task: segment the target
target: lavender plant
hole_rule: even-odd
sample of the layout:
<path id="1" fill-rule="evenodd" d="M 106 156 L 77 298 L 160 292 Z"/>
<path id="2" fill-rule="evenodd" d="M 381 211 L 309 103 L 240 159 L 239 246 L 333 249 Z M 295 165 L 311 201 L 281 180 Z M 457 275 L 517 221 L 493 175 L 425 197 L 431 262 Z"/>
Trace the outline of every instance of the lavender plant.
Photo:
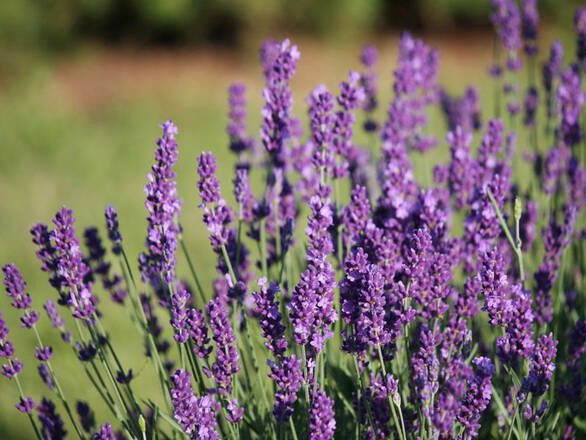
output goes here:
<path id="1" fill-rule="evenodd" d="M 367 45 L 360 55 L 363 73 L 351 71 L 335 95 L 321 84 L 308 95 L 308 135 L 293 112 L 291 85 L 301 53 L 290 41 L 264 43 L 260 54 L 266 83 L 259 137 L 247 133 L 245 85 L 229 86 L 228 148 L 235 156 L 234 207 L 223 198 L 214 154 L 203 151 L 196 160 L 198 208 L 193 193 L 186 204 L 178 197 L 173 167 L 178 161 L 180 133 L 173 121 L 164 122 L 145 187 L 147 218 L 145 248 L 134 263 L 128 258 L 122 233 L 125 224 L 112 205 L 104 210 L 109 245 L 104 247 L 98 227 L 86 228 L 82 247 L 72 210 L 62 207 L 49 225 L 39 222 L 30 229 L 38 258 L 56 296 L 43 304 L 47 317 L 77 360 L 96 401 L 84 402 L 65 394 L 60 385 L 61 370 L 52 363 L 53 348 L 45 344 L 36 326 L 41 294 L 28 292 L 23 275 L 13 263 L 3 266 L 4 286 L 23 328 L 34 331 L 39 374 L 47 390 L 34 389 L 20 379 L 24 364 L 17 358 L 31 348 L 13 345 L 0 311 L 1 374 L 16 385 L 15 408 L 29 418 L 32 438 L 43 439 L 215 439 L 219 438 L 332 439 L 469 439 L 473 438 L 574 439 L 586 437 L 585 358 L 586 349 L 585 218 L 586 187 L 584 122 L 586 39 L 586 8 L 575 12 L 576 48 L 568 65 L 564 65 L 562 44 L 556 40 L 542 66 L 541 83 L 536 74 L 539 53 L 537 1 L 524 0 L 520 8 L 511 0 L 494 0 L 495 56 L 490 70 L 495 82 L 495 108 L 492 115 L 474 85 L 453 96 L 438 85 L 439 53 L 407 32 L 400 37 L 398 62 L 391 79 L 393 95 L 384 121 L 374 113 L 379 104 L 376 48 Z M 135 325 L 137 340 L 144 344 L 146 358 L 124 365 L 102 321 L 100 300 L 118 303 Z M 202 285 L 197 274 L 205 270 L 182 237 L 181 210 L 200 208 L 217 261 L 213 285 Z M 447 149 L 450 160 L 434 165 L 432 180 L 417 182 L 413 168 L 436 148 Z M 136 390 L 132 381 L 144 367 L 153 371 L 158 387 Z M 431 133 L 427 115 L 436 107 L 445 114 L 446 133 Z M 196 292 L 178 274 L 177 260 L 186 257 Z M 523 124 L 518 123 L 520 86 L 526 86 Z M 100 420 L 92 408 L 98 401 L 107 408 L 109 420 Z M 361 145 L 354 133 L 361 130 L 379 147 Z M 532 166 L 534 177 L 519 173 L 521 157 Z M 259 189 L 250 183 L 252 175 L 258 175 Z M 527 149 L 517 152 L 516 140 Z M 519 72 L 526 65 L 527 81 Z"/>

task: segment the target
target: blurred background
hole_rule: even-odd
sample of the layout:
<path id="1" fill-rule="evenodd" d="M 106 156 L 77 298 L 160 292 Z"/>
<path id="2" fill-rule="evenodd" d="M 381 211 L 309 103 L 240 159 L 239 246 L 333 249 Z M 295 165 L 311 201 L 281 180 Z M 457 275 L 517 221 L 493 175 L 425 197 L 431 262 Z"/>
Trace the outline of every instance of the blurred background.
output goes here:
<path id="1" fill-rule="evenodd" d="M 227 87 L 236 80 L 248 87 L 249 133 L 258 133 L 263 79 L 257 50 L 266 38 L 281 39 L 289 36 L 303 54 L 292 86 L 297 116 L 305 115 L 304 97 L 320 82 L 335 90 L 350 69 L 360 70 L 358 57 L 363 44 L 373 43 L 379 51 L 378 69 L 380 97 L 378 118 L 383 119 L 390 96 L 398 35 L 408 29 L 441 51 L 440 81 L 448 91 L 460 94 L 468 84 L 475 83 L 480 89 L 484 109 L 491 109 L 491 85 L 485 70 L 491 61 L 493 32 L 489 22 L 490 4 L 488 0 L 296 0 L 4 0 L 0 2 L 0 263 L 14 262 L 22 269 L 37 310 L 48 297 L 56 297 L 38 263 L 28 230 L 34 221 L 48 222 L 63 203 L 74 210 L 79 236 L 85 226 L 96 225 L 104 231 L 103 209 L 109 202 L 117 206 L 127 249 L 133 262 L 142 249 L 146 227 L 142 188 L 153 159 L 154 140 L 160 135 L 159 123 L 172 118 L 179 127 L 178 189 L 184 201 L 182 219 L 187 243 L 205 285 L 210 285 L 214 260 L 201 219 L 196 190 L 196 157 L 203 148 L 219 155 L 219 171 L 225 196 L 231 201 L 232 157 L 227 151 Z M 135 388 L 142 395 L 157 393 L 133 327 L 126 319 L 126 314 L 103 298 L 104 321 L 124 362 L 138 374 Z M 39 325 L 45 340 L 56 348 L 53 363 L 70 399 L 97 401 L 83 373 L 43 314 Z M 577 1 L 543 0 L 539 4 L 541 18 L 540 47 L 543 58 L 554 36 L 561 39 L 573 52 L 572 17 Z M 0 296 L 0 304 L 19 358 L 26 364 L 23 374 L 25 393 L 38 400 L 45 391 L 37 377 L 33 334 L 21 329 L 5 295 Z M 0 439 L 32 439 L 27 418 L 13 409 L 18 397 L 15 384 L 0 376 Z M 439 115 L 432 115 L 432 131 L 442 140 L 446 129 Z M 103 407 L 95 407 L 98 424 L 110 419 Z M 416 162 L 417 175 L 429 178 L 430 168 Z M 447 157 L 447 147 L 443 141 L 435 153 L 438 159 Z"/>

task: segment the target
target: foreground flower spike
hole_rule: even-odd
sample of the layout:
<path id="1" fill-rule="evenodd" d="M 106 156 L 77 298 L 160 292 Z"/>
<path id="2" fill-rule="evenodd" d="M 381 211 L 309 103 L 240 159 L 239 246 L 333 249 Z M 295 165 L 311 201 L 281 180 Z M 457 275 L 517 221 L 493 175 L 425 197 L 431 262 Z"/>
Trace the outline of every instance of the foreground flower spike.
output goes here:
<path id="1" fill-rule="evenodd" d="M 53 221 L 55 229 L 51 232 L 51 236 L 55 250 L 55 257 L 61 290 L 60 304 L 70 306 L 76 319 L 90 319 L 96 311 L 97 299 L 91 291 L 91 283 L 85 284 L 85 278 L 90 269 L 83 260 L 78 239 L 75 235 L 74 218 L 70 209 L 63 207 L 56 215 Z"/>
<path id="2" fill-rule="evenodd" d="M 278 167 L 283 167 L 284 161 L 282 155 L 286 140 L 290 137 L 291 129 L 290 113 L 293 101 L 289 84 L 295 73 L 300 54 L 296 46 L 287 39 L 280 43 L 265 43 L 264 50 L 261 55 L 265 69 L 266 85 L 263 91 L 263 97 L 266 102 L 262 110 L 263 121 L 260 132 L 260 137 L 267 152 L 271 155 L 273 163 Z"/>
<path id="3" fill-rule="evenodd" d="M 543 395 L 548 389 L 555 367 L 555 360 L 557 349 L 558 341 L 552 338 L 554 334 L 550 333 L 539 336 L 534 351 L 531 357 L 532 361 L 528 377 L 524 378 L 521 389 L 521 393 L 531 393 L 537 397 Z"/>
<path id="4" fill-rule="evenodd" d="M 216 360 L 212 366 L 212 373 L 217 385 L 219 394 L 231 395 L 233 377 L 241 368 L 238 362 L 240 357 L 234 344 L 236 338 L 229 320 L 227 308 L 221 298 L 217 298 L 210 301 L 206 307 L 209 318 L 210 327 L 212 331 L 214 341 L 216 342 Z"/>
<path id="5" fill-rule="evenodd" d="M 180 214 L 182 202 L 177 196 L 174 167 L 178 155 L 177 144 L 175 137 L 178 131 L 177 127 L 169 120 L 161 125 L 163 132 L 162 137 L 158 139 L 155 154 L 156 163 L 152 167 L 152 171 L 147 176 L 148 181 L 143 189 L 146 195 L 145 206 L 147 210 L 148 233 L 146 243 L 147 251 L 142 253 L 139 258 L 139 263 L 143 282 L 148 282 L 157 285 L 160 279 L 169 284 L 175 281 L 176 252 L 178 244 L 178 235 L 180 231 L 177 221 Z"/>
<path id="6" fill-rule="evenodd" d="M 309 428 L 309 436 L 310 440 L 328 440 L 333 438 L 336 426 L 336 422 L 334 418 L 334 401 L 323 391 L 322 391 L 318 385 L 316 391 L 312 392 L 312 405 L 310 409 Z"/>
<path id="7" fill-rule="evenodd" d="M 214 440 L 220 438 L 216 430 L 217 426 L 216 418 L 216 414 L 220 409 L 220 405 L 215 401 L 215 395 L 196 398 L 190 384 L 191 373 L 178 369 L 170 378 L 172 385 L 172 389 L 171 393 L 174 407 L 174 418 L 181 426 L 185 433 L 189 435 L 191 439 Z"/>
<path id="8" fill-rule="evenodd" d="M 32 308 L 32 300 L 29 293 L 25 292 L 26 288 L 26 284 L 19 269 L 13 264 L 8 264 L 2 267 L 2 270 L 4 274 L 4 283 L 7 295 L 13 300 L 11 304 L 14 308 L 23 310 L 24 314 L 21 318 L 22 327 L 31 329 L 35 325 L 39 318 L 39 314 Z"/>
<path id="9" fill-rule="evenodd" d="M 466 393 L 463 399 L 458 416 L 458 420 L 465 428 L 465 432 L 468 437 L 464 436 L 464 438 L 472 438 L 478 436 L 478 430 L 482 426 L 478 423 L 482 414 L 490 403 L 492 395 L 491 379 L 495 372 L 495 368 L 490 359 L 483 357 L 477 357 L 472 360 L 474 371 L 474 375 L 468 380 Z"/>
<path id="10" fill-rule="evenodd" d="M 76 410 L 82 427 L 86 433 L 90 433 L 94 429 L 95 425 L 95 418 L 94 413 L 90 407 L 87 402 L 81 401 L 77 401 L 76 406 Z"/>
<path id="11" fill-rule="evenodd" d="M 23 365 L 14 354 L 14 347 L 12 343 L 8 338 L 9 331 L 10 331 L 6 325 L 6 321 L 2 317 L 2 313 L 0 309 L 0 357 L 6 359 L 7 363 L 2 365 L 0 373 L 9 379 L 11 379 L 22 371 L 22 367 Z"/>
<path id="12" fill-rule="evenodd" d="M 105 213 L 106 225 L 108 232 L 108 236 L 112 244 L 112 252 L 116 255 L 120 255 L 122 251 L 121 242 L 122 244 L 122 237 L 119 231 L 119 227 L 118 216 L 116 208 L 112 205 L 108 205 L 105 209 Z"/>

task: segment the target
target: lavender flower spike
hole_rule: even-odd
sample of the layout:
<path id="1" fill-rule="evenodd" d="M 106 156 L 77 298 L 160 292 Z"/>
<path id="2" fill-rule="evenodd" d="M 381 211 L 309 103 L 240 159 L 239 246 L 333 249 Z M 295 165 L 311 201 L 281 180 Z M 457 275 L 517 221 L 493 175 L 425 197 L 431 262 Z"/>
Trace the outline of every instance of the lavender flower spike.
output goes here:
<path id="1" fill-rule="evenodd" d="M 334 418 L 334 412 L 333 408 L 334 404 L 333 400 L 329 398 L 325 392 L 321 390 L 318 385 L 316 392 L 312 392 L 312 405 L 310 409 L 310 418 L 309 422 L 310 436 L 310 440 L 328 440 L 333 438 L 336 426 L 336 422 Z"/>
<path id="2" fill-rule="evenodd" d="M 160 276 L 167 283 L 175 282 L 176 253 L 178 242 L 179 227 L 176 221 L 180 213 L 182 202 L 177 196 L 174 167 L 177 160 L 178 152 L 175 137 L 178 131 L 172 121 L 167 121 L 161 125 L 163 132 L 162 137 L 158 139 L 155 154 L 156 163 L 152 167 L 152 171 L 147 176 L 148 181 L 143 189 L 146 195 L 145 206 L 148 212 L 148 232 L 146 242 L 147 251 L 140 254 L 139 261 L 143 282 L 157 283 Z"/>
<path id="3" fill-rule="evenodd" d="M 122 241 L 122 237 L 119 231 L 118 215 L 115 207 L 109 204 L 105 209 L 106 224 L 108 232 L 108 236 L 112 243 L 112 251 L 115 255 L 119 255 L 122 250 L 121 245 Z"/>
<path id="4" fill-rule="evenodd" d="M 13 264 L 8 264 L 2 267 L 2 270 L 4 274 L 4 283 L 7 295 L 13 300 L 11 304 L 14 308 L 24 310 L 24 314 L 21 318 L 22 327 L 31 329 L 35 325 L 39 318 L 39 314 L 32 308 L 32 300 L 29 293 L 25 292 L 26 288 L 26 284 L 19 269 Z"/>
<path id="5" fill-rule="evenodd" d="M 100 426 L 100 430 L 97 432 L 92 436 L 92 440 L 115 440 L 114 434 L 112 430 L 111 424 L 109 422 L 105 424 Z"/>
<path id="6" fill-rule="evenodd" d="M 65 291 L 66 296 L 61 299 L 63 303 L 73 308 L 73 316 L 78 319 L 88 319 L 93 316 L 96 310 L 97 300 L 91 290 L 91 283 L 87 285 L 84 281 L 89 269 L 83 259 L 78 239 L 75 235 L 74 220 L 71 209 L 62 207 L 53 220 L 55 228 L 51 233 L 51 237 L 54 243 L 55 253 L 55 258 L 61 289 Z"/>
<path id="7" fill-rule="evenodd" d="M 172 389 L 171 394 L 174 407 L 175 405 L 174 417 L 184 430 L 192 439 L 210 440 L 215 440 L 220 438 L 216 430 L 217 426 L 216 415 L 221 406 L 215 401 L 215 397 L 206 395 L 200 398 L 196 398 L 190 384 L 191 373 L 178 369 L 171 377 Z"/>

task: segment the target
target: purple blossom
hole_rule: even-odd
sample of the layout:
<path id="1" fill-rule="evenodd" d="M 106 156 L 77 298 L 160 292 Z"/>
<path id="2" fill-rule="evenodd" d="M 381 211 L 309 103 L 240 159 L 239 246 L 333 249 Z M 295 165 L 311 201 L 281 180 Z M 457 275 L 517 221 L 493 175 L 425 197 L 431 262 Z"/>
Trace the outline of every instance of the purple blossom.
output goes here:
<path id="1" fill-rule="evenodd" d="M 495 368 L 490 359 L 483 357 L 478 357 L 471 360 L 474 367 L 474 375 L 468 380 L 466 393 L 463 399 L 458 416 L 458 420 L 465 428 L 466 438 L 472 438 L 477 436 L 480 425 L 478 422 L 483 412 L 490 403 L 492 395 L 491 379 L 495 372 Z"/>
<path id="2" fill-rule="evenodd" d="M 564 211 L 564 224 L 558 224 L 553 217 L 543 232 L 543 241 L 545 250 L 545 254 L 543 260 L 538 269 L 534 274 L 535 286 L 535 302 L 536 318 L 539 323 L 551 322 L 553 315 L 553 305 L 550 292 L 557 278 L 564 250 L 570 244 L 576 220 L 576 211 L 574 207 L 569 207 Z"/>
<path id="3" fill-rule="evenodd" d="M 219 297 L 210 301 L 206 307 L 209 318 L 209 324 L 212 331 L 214 341 L 216 342 L 216 360 L 212 366 L 212 373 L 217 385 L 219 394 L 232 394 L 232 376 L 239 371 L 241 367 L 238 363 L 239 359 L 239 355 L 234 344 L 236 339 L 228 316 L 228 312 L 224 303 Z"/>
<path id="4" fill-rule="evenodd" d="M 499 36 L 508 55 L 507 65 L 511 71 L 520 69 L 520 60 L 517 56 L 517 52 L 521 47 L 521 17 L 517 5 L 511 0 L 492 0 L 492 4 L 495 10 L 491 16 L 491 20 Z"/>
<path id="5" fill-rule="evenodd" d="M 157 147 L 155 151 L 155 163 L 152 167 L 151 173 L 147 174 L 147 182 L 144 188 L 146 196 L 145 206 L 148 212 L 147 227 L 146 251 L 139 256 L 139 263 L 143 282 L 148 282 L 157 284 L 161 281 L 172 284 L 175 280 L 176 253 L 180 228 L 177 223 L 177 219 L 180 214 L 182 201 L 178 199 L 175 179 L 176 175 L 173 168 L 177 160 L 178 148 L 175 136 L 178 131 L 176 126 L 169 120 L 161 125 L 163 132 L 162 137 L 157 140 Z"/>
<path id="6" fill-rule="evenodd" d="M 41 379 L 48 389 L 53 390 L 55 387 L 55 383 L 52 375 L 46 363 L 40 363 L 38 366 L 38 372 Z"/>
<path id="7" fill-rule="evenodd" d="M 92 436 L 92 440 L 115 440 L 114 434 L 112 430 L 112 428 L 109 422 L 100 426 L 100 430 L 97 432 Z"/>
<path id="8" fill-rule="evenodd" d="M 255 313 L 258 317 L 260 326 L 263 332 L 263 336 L 266 340 L 265 345 L 273 354 L 276 357 L 280 357 L 287 349 L 288 342 L 284 336 L 285 328 L 282 322 L 282 315 L 279 310 L 279 301 L 275 301 L 275 294 L 280 292 L 280 288 L 275 284 L 271 282 L 267 288 L 267 278 L 262 278 L 257 281 L 260 288 L 259 292 L 254 292 L 253 296 L 256 306 Z"/>
<path id="9" fill-rule="evenodd" d="M 119 231 L 118 215 L 115 207 L 109 204 L 105 209 L 106 226 L 108 231 L 108 236 L 112 244 L 112 252 L 116 255 L 120 255 L 122 251 L 121 242 L 122 244 L 122 237 Z"/>
<path id="10" fill-rule="evenodd" d="M 301 387 L 304 379 L 301 370 L 301 359 L 297 359 L 295 355 L 280 357 L 277 362 L 267 360 L 270 370 L 269 377 L 274 380 L 277 387 L 273 411 L 275 418 L 278 422 L 287 422 L 293 413 L 293 406 L 297 399 L 297 394 Z"/>
<path id="11" fill-rule="evenodd" d="M 524 378 L 521 389 L 521 393 L 531 393 L 537 397 L 542 395 L 548 390 L 550 381 L 555 369 L 555 359 L 557 351 L 557 347 L 558 341 L 552 338 L 554 334 L 550 333 L 546 335 L 541 335 L 538 339 L 531 357 L 531 364 L 529 374 Z"/>
<path id="12" fill-rule="evenodd" d="M 555 40 L 551 46 L 549 58 L 547 62 L 543 64 L 542 71 L 542 77 L 543 83 L 546 93 L 546 97 L 545 101 L 548 119 L 554 115 L 554 109 L 555 103 L 553 99 L 552 92 L 554 89 L 554 83 L 561 75 L 563 67 L 563 46 L 559 40 Z"/>
<path id="13" fill-rule="evenodd" d="M 355 244 L 360 242 L 360 237 L 363 235 L 368 223 L 371 212 L 371 207 L 366 188 L 362 186 L 355 186 L 351 193 L 349 203 L 342 215 L 342 222 L 347 233 L 347 239 L 349 244 Z"/>
<path id="14" fill-rule="evenodd" d="M 311 132 L 315 143 L 318 147 L 331 145 L 332 135 L 331 126 L 334 120 L 332 113 L 334 106 L 334 96 L 329 92 L 325 86 L 321 85 L 315 88 L 308 98 Z"/>
<path id="15" fill-rule="evenodd" d="M 570 66 L 561 76 L 561 80 L 557 92 L 557 99 L 561 116 L 560 136 L 568 147 L 578 144 L 582 139 L 580 120 L 580 116 L 586 99 L 586 95 L 581 86 L 579 70 L 575 66 Z"/>
<path id="16" fill-rule="evenodd" d="M 235 83 L 228 88 L 229 97 L 228 101 L 229 105 L 229 120 L 227 128 L 227 131 L 230 138 L 230 150 L 236 153 L 241 153 L 249 148 L 250 142 L 246 136 L 247 127 L 246 126 L 246 96 L 245 98 L 246 88 L 243 84 Z"/>
<path id="17" fill-rule="evenodd" d="M 525 126 L 532 127 L 536 124 L 536 115 L 539 99 L 537 88 L 532 86 L 527 89 L 525 98 L 524 107 L 525 113 L 524 118 L 524 122 Z"/>
<path id="18" fill-rule="evenodd" d="M 475 181 L 475 170 L 474 163 L 470 155 L 470 146 L 472 139 L 471 133 L 463 131 L 461 127 L 457 127 L 454 131 L 449 132 L 446 139 L 450 147 L 451 160 L 448 166 L 448 184 L 451 192 L 455 197 L 455 205 L 456 209 L 460 209 L 468 204 L 471 199 Z"/>
<path id="19" fill-rule="evenodd" d="M 481 116 L 481 112 L 479 104 L 479 95 L 477 87 L 469 86 L 460 98 L 448 95 L 442 88 L 439 93 L 440 103 L 448 125 L 449 129 L 453 131 L 460 127 L 466 132 L 479 129 L 482 125 Z"/>
<path id="20" fill-rule="evenodd" d="M 193 348 L 194 353 L 200 358 L 206 358 L 212 350 L 212 347 L 208 345 L 210 341 L 208 334 L 208 330 L 203 313 L 199 309 L 190 308 L 187 313 L 186 324 L 189 331 L 189 336 L 194 343 Z"/>
<path id="21" fill-rule="evenodd" d="M 76 403 L 76 411 L 79 418 L 80 423 L 83 429 L 86 433 L 90 433 L 94 429 L 95 425 L 95 416 L 93 411 L 87 403 L 83 401 L 79 400 Z"/>
<path id="22" fill-rule="evenodd" d="M 43 439 L 60 440 L 64 439 L 66 437 L 67 431 L 65 430 L 63 421 L 56 411 L 55 404 L 51 401 L 49 399 L 43 398 L 36 408 L 38 417 L 41 424 L 41 432 Z"/>
<path id="23" fill-rule="evenodd" d="M 71 338 L 70 332 L 66 330 L 65 326 L 65 322 L 58 311 L 57 306 L 52 300 L 48 299 L 43 306 L 51 323 L 52 323 L 54 329 L 58 329 L 60 331 L 62 339 L 66 342 L 70 342 Z"/>
<path id="24" fill-rule="evenodd" d="M 312 391 L 312 403 L 309 416 L 309 436 L 310 440 L 328 440 L 333 438 L 336 426 L 334 407 L 334 401 L 323 391 L 322 391 L 318 385 L 316 391 Z"/>
<path id="25" fill-rule="evenodd" d="M 292 97 L 288 82 L 293 78 L 300 55 L 296 45 L 291 45 L 287 39 L 280 43 L 265 44 L 264 50 L 261 54 L 265 68 L 266 86 L 262 93 L 266 103 L 261 112 L 263 119 L 260 136 L 266 150 L 274 157 L 275 163 L 279 168 L 283 165 L 281 156 L 286 141 L 290 136 L 290 113 L 292 105 Z"/>
<path id="26" fill-rule="evenodd" d="M 35 404 L 34 400 L 30 397 L 26 397 L 25 399 L 21 398 L 19 402 L 15 406 L 20 412 L 24 413 L 31 414 L 35 406 Z"/>
<path id="27" fill-rule="evenodd" d="M 236 201 L 239 205 L 240 209 L 239 211 L 240 219 L 246 222 L 250 222 L 253 218 L 253 213 L 252 211 L 254 203 L 254 196 L 252 193 L 248 176 L 248 171 L 245 169 L 236 169 L 236 176 L 233 181 L 234 187 L 234 193 Z"/>
<path id="28" fill-rule="evenodd" d="M 78 319 L 87 319 L 92 317 L 96 311 L 97 299 L 91 291 L 91 283 L 87 284 L 83 281 L 90 269 L 84 261 L 80 248 L 79 241 L 75 235 L 74 220 L 71 210 L 63 206 L 53 220 L 55 228 L 51 233 L 55 254 L 56 264 L 61 288 L 63 292 L 60 303 L 70 306 L 73 310 L 73 316 Z"/>
<path id="29" fill-rule="evenodd" d="M 366 69 L 367 70 L 360 75 L 360 84 L 364 90 L 365 98 L 363 102 L 362 107 L 366 115 L 366 119 L 363 126 L 366 132 L 371 132 L 377 131 L 378 125 L 372 114 L 377 109 L 377 76 L 374 68 L 376 64 L 378 56 L 376 48 L 373 46 L 367 45 L 363 47 L 360 60 Z"/>
<path id="30" fill-rule="evenodd" d="M 6 321 L 2 317 L 2 313 L 0 309 L 0 357 L 6 359 L 8 363 L 2 364 L 0 373 L 9 379 L 20 373 L 23 365 L 14 354 L 14 348 L 12 342 L 7 339 L 10 331 L 6 325 Z"/>
<path id="31" fill-rule="evenodd" d="M 104 260 L 106 252 L 102 245 L 98 230 L 94 227 L 88 227 L 84 232 L 85 244 L 89 252 L 86 262 L 91 270 L 92 279 L 99 278 L 105 291 L 109 292 L 111 300 L 119 304 L 123 303 L 127 295 L 127 291 L 122 285 L 122 279 L 117 273 L 111 273 L 111 264 Z"/>
<path id="32" fill-rule="evenodd" d="M 200 398 L 196 398 L 190 384 L 191 373 L 178 369 L 171 377 L 172 388 L 171 393 L 172 401 L 175 408 L 174 413 L 175 420 L 180 424 L 183 429 L 192 439 L 213 440 L 220 438 L 216 430 L 217 429 L 216 414 L 220 409 L 220 405 L 216 402 L 215 397 L 206 395 Z"/>
<path id="33" fill-rule="evenodd" d="M 539 19 L 537 4 L 537 0 L 523 0 L 521 8 L 522 16 L 522 34 L 524 41 L 524 51 L 529 56 L 535 56 L 537 53 L 537 38 Z"/>

